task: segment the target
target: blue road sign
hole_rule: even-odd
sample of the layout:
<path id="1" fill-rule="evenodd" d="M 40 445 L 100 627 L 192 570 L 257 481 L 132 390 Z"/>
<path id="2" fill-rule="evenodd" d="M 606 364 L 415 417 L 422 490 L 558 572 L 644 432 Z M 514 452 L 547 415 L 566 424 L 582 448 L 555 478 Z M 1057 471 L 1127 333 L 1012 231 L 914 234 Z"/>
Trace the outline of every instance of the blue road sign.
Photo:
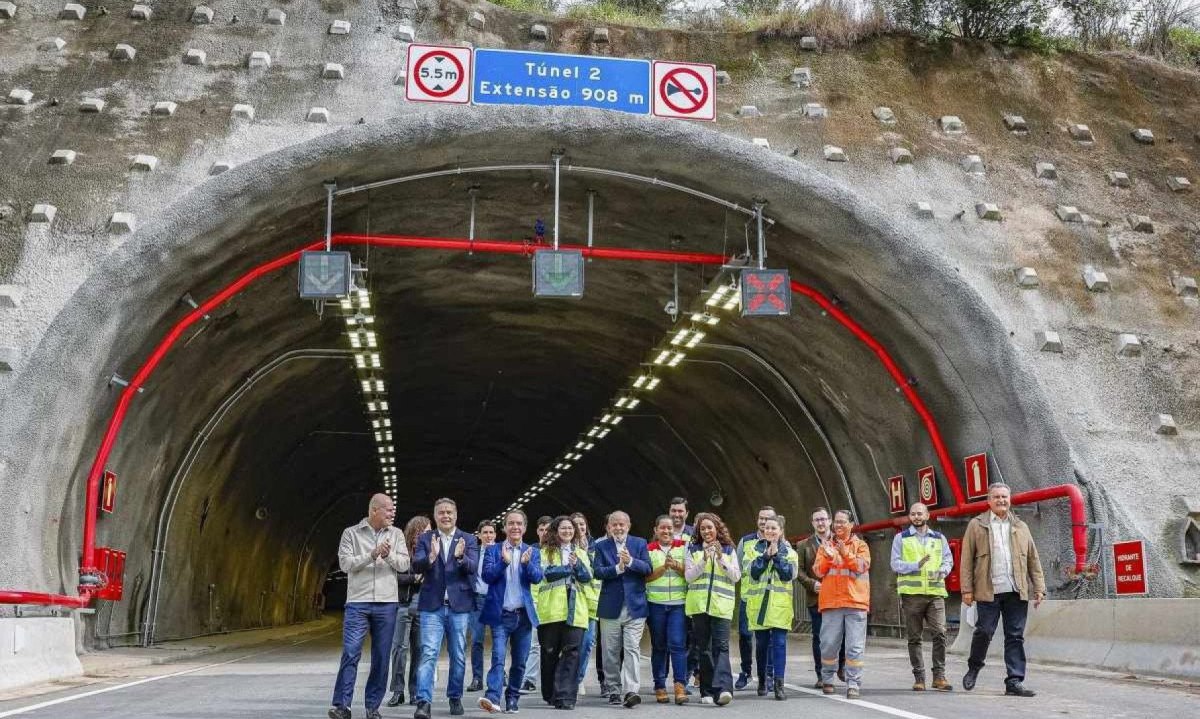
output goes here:
<path id="1" fill-rule="evenodd" d="M 562 54 L 485 49 L 475 49 L 472 100 L 475 105 L 495 105 L 577 106 L 642 114 L 651 112 L 650 61 Z"/>

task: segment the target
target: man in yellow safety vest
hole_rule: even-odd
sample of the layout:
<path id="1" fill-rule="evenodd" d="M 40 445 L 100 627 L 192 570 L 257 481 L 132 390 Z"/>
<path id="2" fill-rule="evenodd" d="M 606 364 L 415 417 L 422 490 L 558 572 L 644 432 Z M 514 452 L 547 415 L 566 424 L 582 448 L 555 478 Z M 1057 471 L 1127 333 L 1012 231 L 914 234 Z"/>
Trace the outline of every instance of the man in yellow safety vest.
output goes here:
<path id="1" fill-rule="evenodd" d="M 914 675 L 913 691 L 924 691 L 926 687 L 922 647 L 922 637 L 925 627 L 931 631 L 933 645 L 932 658 L 933 689 L 949 692 L 952 687 L 945 677 L 946 632 L 945 625 L 945 579 L 953 567 L 953 558 L 948 542 L 944 535 L 928 527 L 929 511 L 925 504 L 919 502 L 912 505 L 908 514 L 910 526 L 895 536 L 892 544 L 890 566 L 897 575 L 897 589 L 900 596 L 908 640 L 909 657 Z"/>

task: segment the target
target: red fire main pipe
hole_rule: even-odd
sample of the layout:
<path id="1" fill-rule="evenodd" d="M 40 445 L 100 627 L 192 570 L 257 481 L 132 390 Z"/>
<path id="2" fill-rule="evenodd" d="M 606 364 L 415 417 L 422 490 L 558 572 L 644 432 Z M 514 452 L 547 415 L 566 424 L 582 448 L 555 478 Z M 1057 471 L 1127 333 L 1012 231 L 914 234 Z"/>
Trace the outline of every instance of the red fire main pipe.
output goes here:
<path id="1" fill-rule="evenodd" d="M 813 288 L 793 280 L 791 284 L 793 291 L 809 297 L 851 332 L 874 352 L 905 396 L 923 422 L 933 445 L 943 472 L 954 496 L 956 506 L 961 506 L 967 501 L 960 484 L 959 476 L 946 448 L 936 422 L 921 398 L 910 384 L 908 379 L 884 347 L 855 321 L 847 315 L 822 294 Z"/>
<path id="2" fill-rule="evenodd" d="M 1087 566 L 1086 518 L 1083 495 L 1079 487 L 1073 484 L 1063 484 L 1049 487 L 1044 487 L 1013 494 L 1011 498 L 1011 506 L 1017 506 L 1066 497 L 1069 501 L 1076 572 L 1083 572 Z M 985 512 L 989 507 L 986 499 L 930 511 L 930 518 L 962 516 Z M 907 515 L 858 525 L 854 529 L 862 533 L 893 528 L 899 529 L 910 522 Z"/>
<path id="3" fill-rule="evenodd" d="M 325 243 L 317 241 L 253 268 L 181 319 L 158 344 L 123 391 L 111 416 L 87 478 L 82 555 L 80 569 L 81 577 L 95 575 L 95 528 L 100 481 L 132 399 L 186 329 L 260 277 L 295 262 L 302 251 L 320 249 Z M 871 335 L 814 288 L 793 280 L 792 290 L 812 299 L 874 351 L 923 421 L 959 505 L 964 504 L 957 474 L 946 451 L 937 424 L 890 355 Z M 332 237 L 333 243 L 341 245 L 373 244 L 388 247 L 434 249 L 527 255 L 547 245 L 534 243 L 386 235 L 337 234 Z M 560 245 L 560 249 L 580 250 L 585 256 L 601 259 L 631 260 L 712 265 L 724 265 L 727 259 L 720 254 L 619 248 L 599 248 L 574 245 Z M 0 603 L 30 603 L 87 606 L 95 585 L 81 583 L 78 597 L 29 592 L 0 592 Z"/>

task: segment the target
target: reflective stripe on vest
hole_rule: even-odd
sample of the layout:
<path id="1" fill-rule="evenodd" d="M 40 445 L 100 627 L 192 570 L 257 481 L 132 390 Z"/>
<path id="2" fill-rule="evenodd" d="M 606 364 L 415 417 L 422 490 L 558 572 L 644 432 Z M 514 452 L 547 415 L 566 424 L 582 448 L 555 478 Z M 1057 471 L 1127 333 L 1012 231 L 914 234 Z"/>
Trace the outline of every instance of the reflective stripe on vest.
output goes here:
<path id="1" fill-rule="evenodd" d="M 646 583 L 646 593 L 647 601 L 657 604 L 669 604 L 678 605 L 684 602 L 687 590 L 687 584 L 682 574 L 669 570 L 657 579 Z M 649 552 L 652 569 L 657 570 L 664 565 L 668 556 L 678 561 L 681 566 L 684 562 L 686 547 L 671 547 L 668 551 L 664 551 L 660 548 Z"/>
<path id="2" fill-rule="evenodd" d="M 538 583 L 536 608 L 540 623 L 566 622 L 570 626 L 586 629 L 588 622 L 588 608 L 586 600 L 586 591 L 590 584 L 579 584 L 572 575 L 558 580 Z M 549 552 L 541 552 L 540 557 L 543 569 L 562 565 L 556 549 Z M 590 570 L 590 564 L 586 552 L 575 547 L 576 560 Z"/>
<path id="3" fill-rule="evenodd" d="M 685 614 L 689 616 L 704 614 L 723 619 L 732 619 L 734 611 L 736 589 L 720 560 L 708 563 L 702 550 L 692 553 L 692 562 L 705 567 L 705 571 L 689 583 L 685 605 Z"/>
<path id="4" fill-rule="evenodd" d="M 751 572 L 752 585 L 743 588 L 743 596 L 746 602 L 746 613 L 748 624 L 752 630 L 775 628 L 791 630 L 795 612 L 793 601 L 793 580 L 783 580 L 779 575 L 772 559 L 758 580 L 754 580 Z M 793 578 L 797 575 L 799 566 L 799 555 L 789 547 L 784 554 L 778 555 L 790 566 Z M 756 549 L 751 558 L 750 566 L 764 555 Z"/>
<path id="5" fill-rule="evenodd" d="M 940 535 L 935 536 L 931 531 L 923 538 L 915 532 L 901 536 L 901 561 L 915 564 L 928 555 L 927 563 L 914 574 L 897 575 L 897 588 L 898 594 L 922 595 L 948 597 L 944 579 L 941 575 L 943 544 L 945 538 Z"/>

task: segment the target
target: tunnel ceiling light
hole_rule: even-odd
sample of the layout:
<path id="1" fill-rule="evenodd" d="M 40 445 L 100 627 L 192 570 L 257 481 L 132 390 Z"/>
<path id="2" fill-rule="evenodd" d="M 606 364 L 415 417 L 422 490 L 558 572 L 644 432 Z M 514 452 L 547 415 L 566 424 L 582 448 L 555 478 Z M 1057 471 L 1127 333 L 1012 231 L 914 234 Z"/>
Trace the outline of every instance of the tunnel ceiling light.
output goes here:
<path id="1" fill-rule="evenodd" d="M 662 365 L 666 363 L 670 358 L 672 354 L 669 350 L 663 350 L 653 359 L 653 364 Z"/>
<path id="2" fill-rule="evenodd" d="M 697 330 L 693 332 L 691 338 L 687 342 L 685 346 L 688 348 L 694 348 L 703 340 L 706 335 L 705 333 Z"/>
<path id="3" fill-rule="evenodd" d="M 715 326 L 720 322 L 720 318 L 711 314 L 702 312 L 699 312 L 692 314 L 691 319 L 694 323 L 701 324 L 706 324 L 709 326 Z"/>
<path id="4" fill-rule="evenodd" d="M 678 345 L 686 341 L 691 331 L 688 327 L 680 330 L 671 338 L 670 343 L 672 345 Z"/>
<path id="5" fill-rule="evenodd" d="M 675 367 L 679 365 L 681 361 L 685 358 L 685 354 L 682 352 L 674 352 L 671 357 L 669 361 L 666 363 L 668 367 Z"/>

